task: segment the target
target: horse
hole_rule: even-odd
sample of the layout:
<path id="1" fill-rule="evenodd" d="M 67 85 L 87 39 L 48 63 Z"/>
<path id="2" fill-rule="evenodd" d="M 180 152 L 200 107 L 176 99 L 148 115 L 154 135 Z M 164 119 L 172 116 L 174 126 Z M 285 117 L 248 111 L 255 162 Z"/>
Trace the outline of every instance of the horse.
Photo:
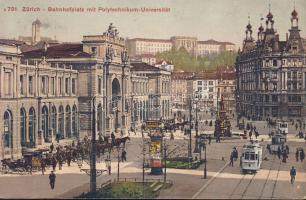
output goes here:
<path id="1" fill-rule="evenodd" d="M 125 144 L 127 140 L 130 140 L 130 137 L 128 136 L 121 138 L 116 138 L 114 144 L 114 146 L 120 146 L 122 143 L 124 148 L 125 148 Z"/>

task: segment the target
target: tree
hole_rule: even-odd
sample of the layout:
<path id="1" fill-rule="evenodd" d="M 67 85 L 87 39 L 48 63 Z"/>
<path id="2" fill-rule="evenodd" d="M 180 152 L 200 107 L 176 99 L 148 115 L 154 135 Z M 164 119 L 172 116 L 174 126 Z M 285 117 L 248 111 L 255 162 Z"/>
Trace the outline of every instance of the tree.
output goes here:
<path id="1" fill-rule="evenodd" d="M 208 56 L 197 56 L 197 57 L 192 55 L 183 47 L 179 48 L 181 49 L 177 49 L 173 48 L 169 51 L 158 53 L 156 55 L 157 60 L 162 60 L 171 61 L 173 65 L 174 65 L 176 70 L 182 70 L 188 72 L 212 71 L 216 71 L 219 67 L 224 66 L 234 66 L 235 61 L 237 54 L 236 52 L 224 52 L 220 54 L 216 55 Z"/>

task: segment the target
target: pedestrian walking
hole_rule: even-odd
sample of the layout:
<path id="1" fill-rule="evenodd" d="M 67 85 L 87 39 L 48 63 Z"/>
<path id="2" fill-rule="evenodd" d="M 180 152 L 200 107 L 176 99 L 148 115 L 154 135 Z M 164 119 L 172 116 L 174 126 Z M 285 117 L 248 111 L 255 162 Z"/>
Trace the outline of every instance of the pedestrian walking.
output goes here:
<path id="1" fill-rule="evenodd" d="M 296 173 L 296 169 L 294 167 L 293 165 L 290 171 L 291 180 L 291 184 L 293 184 L 295 180 Z"/>
<path id="2" fill-rule="evenodd" d="M 57 162 L 55 157 L 53 155 L 52 160 L 52 166 L 54 172 L 56 169 Z"/>
<path id="3" fill-rule="evenodd" d="M 286 159 L 288 158 L 287 152 L 285 151 L 283 151 L 282 155 L 283 157 L 282 162 L 286 163 Z"/>
<path id="4" fill-rule="evenodd" d="M 56 177 L 55 173 L 52 171 L 51 172 L 49 176 L 50 185 L 52 190 L 54 189 Z"/>
<path id="5" fill-rule="evenodd" d="M 269 152 L 269 154 L 273 153 L 271 152 L 271 148 L 270 144 L 267 144 L 267 148 Z"/>
<path id="6" fill-rule="evenodd" d="M 208 143 L 210 146 L 211 142 L 211 138 L 212 140 L 211 135 L 209 135 L 208 138 Z"/>
<path id="7" fill-rule="evenodd" d="M 296 149 L 295 158 L 296 156 L 296 162 L 300 161 L 299 160 L 299 149 Z"/>
<path id="8" fill-rule="evenodd" d="M 287 154 L 289 154 L 289 146 L 287 144 L 285 147 Z"/>
<path id="9" fill-rule="evenodd" d="M 238 152 L 236 148 L 237 147 L 234 147 L 233 154 L 234 161 L 236 161 L 238 158 Z"/>
<path id="10" fill-rule="evenodd" d="M 43 176 L 45 171 L 46 171 L 45 167 L 46 169 L 46 164 L 44 160 L 45 159 L 41 159 L 40 163 L 41 161 L 41 166 L 42 174 Z"/>
<path id="11" fill-rule="evenodd" d="M 121 154 L 121 158 L 122 162 L 126 161 L 126 155 L 127 153 L 124 148 Z"/>
<path id="12" fill-rule="evenodd" d="M 54 147 L 53 142 L 50 146 L 50 153 L 52 153 L 54 149 Z"/>
<path id="13" fill-rule="evenodd" d="M 56 135 L 56 140 L 58 144 L 60 139 L 60 134 L 58 132 Z"/>
<path id="14" fill-rule="evenodd" d="M 296 122 L 295 127 L 297 131 L 298 128 L 298 124 Z"/>
<path id="15" fill-rule="evenodd" d="M 305 157 L 305 154 L 303 149 L 301 149 L 300 152 L 300 159 L 302 163 Z"/>
<path id="16" fill-rule="evenodd" d="M 281 150 L 280 146 L 278 146 L 277 155 L 278 155 L 278 159 L 282 158 L 281 157 Z"/>
<path id="17" fill-rule="evenodd" d="M 229 166 L 233 167 L 233 163 L 234 159 L 233 151 L 230 156 L 230 161 Z"/>
<path id="18" fill-rule="evenodd" d="M 252 131 L 249 131 L 249 137 L 251 141 L 252 138 Z"/>

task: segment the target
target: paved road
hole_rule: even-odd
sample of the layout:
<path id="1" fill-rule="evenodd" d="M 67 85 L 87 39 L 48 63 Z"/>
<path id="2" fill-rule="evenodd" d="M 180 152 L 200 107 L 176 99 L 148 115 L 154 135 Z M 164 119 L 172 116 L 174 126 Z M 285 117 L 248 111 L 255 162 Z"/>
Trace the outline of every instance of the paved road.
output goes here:
<path id="1" fill-rule="evenodd" d="M 300 199 L 306 196 L 306 163 L 296 162 L 295 159 L 294 153 L 290 153 L 288 162 L 286 163 L 281 162 L 275 155 L 270 155 L 265 152 L 268 161 L 263 161 L 261 169 L 255 174 L 241 174 L 239 164 L 236 162 L 234 167 L 227 166 L 222 172 L 218 174 L 210 184 L 198 191 L 198 193 L 192 197 L 194 198 L 205 199 L 218 199 L 218 198 L 235 199 Z M 289 171 L 293 164 L 297 170 L 297 175 L 295 184 L 291 185 Z M 300 145 L 295 142 L 287 142 L 293 148 Z"/>
<path id="2" fill-rule="evenodd" d="M 289 163 L 282 163 L 271 155 L 267 155 L 269 160 L 263 162 L 261 171 L 254 175 L 241 175 L 237 161 L 234 167 L 226 166 L 232 149 L 235 145 L 240 153 L 243 145 L 247 142 L 243 140 L 228 140 L 217 144 L 213 142 L 212 144 L 207 146 L 207 159 L 208 179 L 203 179 L 203 166 L 195 170 L 182 170 L 168 169 L 168 178 L 174 181 L 173 187 L 167 190 L 161 192 L 160 198 L 192 198 L 193 196 L 197 198 L 285 198 L 289 199 L 294 198 L 303 198 L 306 194 L 306 163 L 296 163 L 293 153 L 289 154 Z M 0 175 L 0 198 L 43 198 L 72 197 L 89 188 L 89 177 L 79 170 L 75 163 L 69 169 L 66 165 L 61 171 L 56 171 L 57 177 L 55 190 L 50 190 L 48 175 L 43 176 L 39 173 L 21 176 L 5 175 Z M 142 174 L 142 169 L 141 142 L 142 140 L 140 132 L 136 136 L 131 134 L 132 140 L 127 143 L 128 152 L 127 156 L 128 162 L 124 163 L 120 163 L 120 177 L 134 177 L 141 178 Z M 186 155 L 187 149 L 188 137 L 179 131 L 175 133 L 175 140 L 170 140 L 167 134 L 167 143 L 172 145 L 170 148 L 180 147 L 173 155 Z M 288 136 L 290 149 L 294 152 L 297 147 L 302 147 L 306 150 L 306 142 L 295 137 L 294 129 L 289 127 L 292 133 Z M 98 183 L 115 178 L 117 174 L 116 152 L 113 152 L 112 175 L 102 175 L 97 179 Z M 289 181 L 289 170 L 293 164 L 297 169 L 297 177 L 295 185 L 291 185 Z M 269 141 L 268 135 L 263 135 L 267 129 L 259 124 L 257 126 L 261 133 L 260 140 L 264 139 L 263 145 L 265 146 Z M 153 176 L 149 175 L 147 170 L 146 175 L 147 178 L 164 178 L 161 176 Z M 97 168 L 105 169 L 105 163 L 100 163 Z M 213 127 L 205 126 L 205 130 L 213 130 Z M 47 172 L 49 175 L 50 169 Z"/>

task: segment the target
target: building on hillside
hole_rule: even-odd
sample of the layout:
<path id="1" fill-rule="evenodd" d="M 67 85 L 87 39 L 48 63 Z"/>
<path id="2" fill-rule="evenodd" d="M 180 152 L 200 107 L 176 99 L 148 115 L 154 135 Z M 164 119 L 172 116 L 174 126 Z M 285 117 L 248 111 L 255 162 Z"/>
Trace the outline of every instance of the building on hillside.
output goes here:
<path id="1" fill-rule="evenodd" d="M 140 55 L 137 55 L 133 57 L 130 58 L 130 61 L 133 62 L 142 62 L 146 63 L 150 65 L 155 65 L 156 63 L 156 57 L 154 55 L 150 54 L 144 54 Z"/>
<path id="2" fill-rule="evenodd" d="M 187 110 L 188 108 L 188 104 L 187 106 L 188 101 L 187 84 L 188 80 L 193 76 L 194 76 L 194 73 L 190 72 L 178 71 L 174 71 L 176 72 L 172 72 L 171 77 L 171 95 L 172 109 L 181 110 Z"/>
<path id="3" fill-rule="evenodd" d="M 187 52 L 193 55 L 197 55 L 197 38 L 195 37 L 177 36 L 173 36 L 175 37 L 171 37 L 170 39 L 172 43 L 174 48 L 177 49 L 184 48 L 188 51 Z"/>
<path id="4" fill-rule="evenodd" d="M 146 119 L 149 120 L 170 119 L 171 117 L 171 72 L 166 70 L 155 67 L 146 63 L 137 62 L 131 63 L 132 69 L 132 73 L 142 74 L 148 77 L 148 84 L 146 88 L 146 93 L 148 96 L 148 102 L 143 103 L 142 110 L 146 110 Z M 134 99 L 136 98 L 134 95 Z"/>
<path id="5" fill-rule="evenodd" d="M 166 60 L 162 60 L 160 61 L 155 64 L 155 68 L 156 67 L 169 71 L 173 72 L 174 69 L 174 65 L 170 62 L 164 61 Z"/>
<path id="6" fill-rule="evenodd" d="M 129 39 L 126 41 L 126 45 L 130 56 L 133 57 L 139 55 L 145 54 L 149 54 L 156 55 L 156 53 L 161 52 L 169 51 L 172 49 L 173 45 L 171 41 L 170 40 L 158 39 L 157 39 L 135 38 L 133 39 Z"/>
<path id="7" fill-rule="evenodd" d="M 236 60 L 237 91 L 236 95 L 237 101 L 237 110 L 240 115 L 256 119 L 277 118 L 288 119 L 306 117 L 306 108 L 304 104 L 306 96 L 306 66 L 305 51 L 300 34 L 300 30 L 298 26 L 298 14 L 294 8 L 291 17 L 291 27 L 289 30 L 289 36 L 286 41 L 280 41 L 279 36 L 274 28 L 275 21 L 271 12 L 268 13 L 266 20 L 266 29 L 262 25 L 258 29 L 257 38 L 256 42 L 252 35 L 252 27 L 250 23 L 246 26 L 246 37 L 243 43 L 243 47 Z"/>
<path id="8" fill-rule="evenodd" d="M 182 47 L 186 49 L 190 53 L 195 56 L 214 56 L 224 52 L 235 52 L 235 44 L 228 42 L 221 42 L 213 40 L 200 41 L 195 37 L 173 36 L 169 40 L 161 39 L 154 39 L 140 38 L 128 39 L 126 42 L 129 53 L 132 57 L 137 55 L 148 54 L 156 55 L 158 52 L 162 52 L 169 51 L 173 48 L 178 49 Z"/>

